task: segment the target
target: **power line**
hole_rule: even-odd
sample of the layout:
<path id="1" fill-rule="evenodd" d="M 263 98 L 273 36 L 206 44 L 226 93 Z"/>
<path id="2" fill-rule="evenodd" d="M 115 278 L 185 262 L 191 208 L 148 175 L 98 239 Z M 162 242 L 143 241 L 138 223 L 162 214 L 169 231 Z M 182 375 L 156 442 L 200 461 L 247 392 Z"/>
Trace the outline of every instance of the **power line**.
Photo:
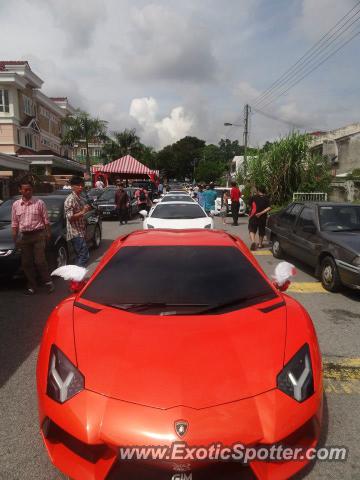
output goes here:
<path id="1" fill-rule="evenodd" d="M 310 73 L 323 63 L 328 58 L 329 58 L 350 41 L 357 35 L 355 34 L 349 40 L 342 43 L 338 43 L 332 51 L 326 52 L 324 56 L 317 57 L 310 61 L 310 60 L 304 64 L 303 68 L 289 77 L 286 82 L 282 82 L 276 89 L 280 89 L 285 86 L 286 89 L 288 85 L 295 85 L 300 76 L 305 73 L 303 72 Z M 266 99 L 265 97 L 256 105 L 262 104 L 262 106 L 267 105 L 271 103 L 281 95 L 280 93 L 275 91 L 268 96 L 270 97 Z M 325 50 L 336 40 L 340 37 L 340 35 L 332 41 L 326 48 Z M 360 18 L 355 21 L 360 20 Z M 335 48 L 339 46 L 340 48 Z M 307 63 L 309 65 L 306 67 Z"/>
<path id="2" fill-rule="evenodd" d="M 360 4 L 360 1 L 348 12 L 326 33 L 322 36 L 320 40 L 313 45 L 300 59 L 287 70 L 266 90 L 256 98 L 253 103 L 255 105 L 260 105 L 265 98 L 284 84 L 290 78 L 299 73 L 305 64 L 309 63 L 310 59 L 318 52 L 316 55 L 325 49 L 345 32 L 340 32 L 353 18 L 357 16 L 360 11 L 360 9 L 353 14 L 340 28 L 336 29 Z M 348 31 L 349 27 L 359 19 L 355 19 L 344 31 Z M 329 44 L 328 41 L 335 36 L 337 36 Z M 334 29 L 336 31 L 331 34 Z"/>
<path id="3" fill-rule="evenodd" d="M 262 105 L 262 108 L 266 108 L 269 104 L 273 103 L 276 99 L 284 95 L 292 88 L 309 75 L 315 70 L 319 68 L 324 62 L 334 55 L 340 50 L 344 47 L 357 36 L 360 34 L 360 30 L 359 30 L 346 41 L 342 43 L 339 47 L 322 59 L 322 61 L 309 70 L 306 71 L 299 79 L 295 79 L 296 81 L 292 83 L 289 87 L 281 92 L 274 98 L 269 101 L 269 102 Z"/>
<path id="4" fill-rule="evenodd" d="M 294 123 L 285 120 L 267 112 L 265 112 L 256 108 L 252 107 L 252 110 L 259 114 L 263 115 L 263 116 L 268 118 L 285 124 L 294 128 L 301 129 L 303 129 L 310 128 L 314 130 L 320 130 L 320 129 L 312 127 L 307 127 L 304 125 L 298 125 Z"/>

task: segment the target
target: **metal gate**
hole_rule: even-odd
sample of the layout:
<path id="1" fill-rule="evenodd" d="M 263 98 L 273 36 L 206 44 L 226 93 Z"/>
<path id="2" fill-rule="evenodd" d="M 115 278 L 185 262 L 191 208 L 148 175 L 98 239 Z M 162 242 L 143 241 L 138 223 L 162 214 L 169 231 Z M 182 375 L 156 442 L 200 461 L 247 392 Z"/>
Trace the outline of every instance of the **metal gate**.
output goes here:
<path id="1" fill-rule="evenodd" d="M 316 202 L 321 201 L 327 201 L 327 193 L 321 192 L 310 192 L 312 193 L 304 192 L 294 192 L 293 195 L 293 201 L 307 201 L 311 202 L 312 201 Z"/>

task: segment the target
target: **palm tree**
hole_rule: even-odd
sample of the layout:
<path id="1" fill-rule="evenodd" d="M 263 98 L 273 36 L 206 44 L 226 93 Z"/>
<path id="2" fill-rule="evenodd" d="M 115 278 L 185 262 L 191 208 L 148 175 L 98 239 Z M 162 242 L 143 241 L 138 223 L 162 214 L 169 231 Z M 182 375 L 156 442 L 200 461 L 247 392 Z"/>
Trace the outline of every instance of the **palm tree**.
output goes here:
<path id="1" fill-rule="evenodd" d="M 80 142 L 84 142 L 86 150 L 86 172 L 90 175 L 90 166 L 89 143 L 96 141 L 105 141 L 106 139 L 107 122 L 96 118 L 92 118 L 86 111 L 77 110 L 73 116 L 68 116 L 63 120 L 64 132 L 62 140 L 62 145 L 67 145 L 74 146 L 75 143 Z"/>
<path id="2" fill-rule="evenodd" d="M 136 129 L 126 129 L 120 132 L 113 131 L 112 138 L 108 140 L 104 147 L 103 152 L 103 156 L 106 158 L 111 158 L 111 160 L 122 157 L 126 155 L 130 154 L 135 157 L 141 155 L 143 150 L 143 145 L 141 144 L 139 136 L 136 135 Z"/>

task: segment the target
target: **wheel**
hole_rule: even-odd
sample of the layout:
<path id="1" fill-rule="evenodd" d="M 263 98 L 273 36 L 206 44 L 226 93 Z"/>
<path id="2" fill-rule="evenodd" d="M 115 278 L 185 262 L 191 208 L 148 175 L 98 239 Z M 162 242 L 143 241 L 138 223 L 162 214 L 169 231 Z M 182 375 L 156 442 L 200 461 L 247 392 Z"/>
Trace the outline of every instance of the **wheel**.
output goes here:
<path id="1" fill-rule="evenodd" d="M 100 225 L 96 225 L 93 238 L 93 246 L 96 250 L 97 249 L 100 247 L 102 235 L 101 237 L 101 230 L 99 226 Z"/>
<path id="2" fill-rule="evenodd" d="M 272 252 L 274 257 L 277 258 L 282 258 L 283 256 L 283 250 L 280 244 L 280 243 L 279 239 L 275 236 L 273 236 L 272 241 Z"/>
<path id="3" fill-rule="evenodd" d="M 68 251 L 66 246 L 65 243 L 60 243 L 56 246 L 55 261 L 56 267 L 59 267 L 64 266 L 68 264 Z"/>
<path id="4" fill-rule="evenodd" d="M 335 262 L 333 258 L 328 256 L 322 260 L 320 270 L 320 276 L 323 287 L 327 290 L 331 292 L 335 292 L 339 291 L 341 286 L 341 282 L 337 267 Z"/>

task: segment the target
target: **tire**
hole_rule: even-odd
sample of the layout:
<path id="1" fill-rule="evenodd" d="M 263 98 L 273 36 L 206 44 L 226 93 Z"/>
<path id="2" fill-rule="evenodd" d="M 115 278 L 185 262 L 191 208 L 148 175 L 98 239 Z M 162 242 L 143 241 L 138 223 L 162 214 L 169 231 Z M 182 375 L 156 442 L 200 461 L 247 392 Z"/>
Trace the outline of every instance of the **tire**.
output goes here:
<path id="1" fill-rule="evenodd" d="M 94 249 L 98 249 L 100 246 L 102 237 L 101 233 L 101 229 L 100 229 L 99 225 L 96 225 L 93 238 L 93 245 Z"/>
<path id="2" fill-rule="evenodd" d="M 60 242 L 56 245 L 55 256 L 55 264 L 56 268 L 67 265 L 68 264 L 69 256 L 67 247 L 65 243 L 64 242 Z"/>
<path id="3" fill-rule="evenodd" d="M 342 284 L 340 278 L 336 264 L 334 260 L 331 256 L 327 256 L 322 260 L 320 268 L 320 277 L 322 285 L 325 289 L 331 292 L 336 292 L 340 290 Z"/>
<path id="4" fill-rule="evenodd" d="M 284 253 L 279 240 L 276 236 L 273 236 L 272 239 L 272 248 L 271 246 L 273 256 L 276 258 L 280 259 L 284 257 L 283 256 Z"/>

